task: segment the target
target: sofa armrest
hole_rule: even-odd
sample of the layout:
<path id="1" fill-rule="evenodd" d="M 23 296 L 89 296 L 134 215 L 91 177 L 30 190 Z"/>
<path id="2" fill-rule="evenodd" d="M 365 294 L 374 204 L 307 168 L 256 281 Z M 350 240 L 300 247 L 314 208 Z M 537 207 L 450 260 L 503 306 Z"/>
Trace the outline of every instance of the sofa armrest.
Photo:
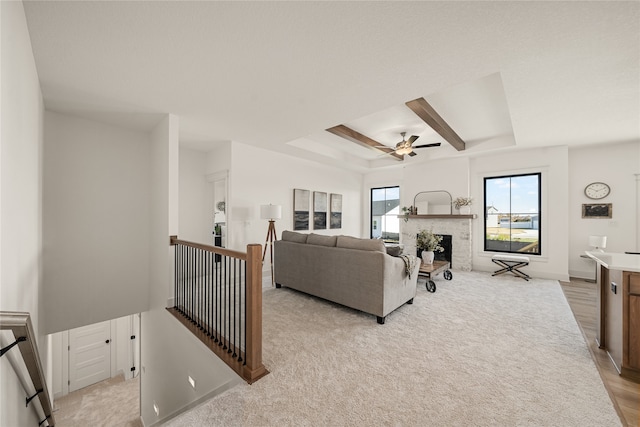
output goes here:
<path id="1" fill-rule="evenodd" d="M 418 261 L 410 277 L 406 272 L 404 261 L 400 258 L 384 254 L 384 305 L 383 309 L 385 317 L 389 313 L 405 303 L 415 297 L 417 288 L 417 282 L 420 265 Z"/>

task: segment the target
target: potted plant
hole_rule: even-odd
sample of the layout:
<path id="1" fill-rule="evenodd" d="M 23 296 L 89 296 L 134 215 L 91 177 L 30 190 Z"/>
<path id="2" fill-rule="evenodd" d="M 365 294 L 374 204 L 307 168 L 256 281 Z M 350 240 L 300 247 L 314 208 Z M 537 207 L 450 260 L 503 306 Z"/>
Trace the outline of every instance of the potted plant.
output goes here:
<path id="1" fill-rule="evenodd" d="M 413 207 L 414 206 L 406 207 L 406 206 L 401 208 L 402 212 L 404 216 L 404 221 L 407 222 L 408 220 L 409 215 L 416 215 L 417 213 L 417 208 Z"/>
<path id="2" fill-rule="evenodd" d="M 425 264 L 432 264 L 434 258 L 435 252 L 443 252 L 444 248 L 440 244 L 442 241 L 443 237 L 436 235 L 430 230 L 423 230 L 425 229 L 419 231 L 416 241 L 416 247 L 422 251 L 421 256 Z"/>
<path id="3" fill-rule="evenodd" d="M 457 197 L 453 202 L 454 206 L 459 212 L 461 214 L 466 214 L 466 215 L 470 214 L 470 207 L 472 204 L 472 198 L 470 197 Z"/>

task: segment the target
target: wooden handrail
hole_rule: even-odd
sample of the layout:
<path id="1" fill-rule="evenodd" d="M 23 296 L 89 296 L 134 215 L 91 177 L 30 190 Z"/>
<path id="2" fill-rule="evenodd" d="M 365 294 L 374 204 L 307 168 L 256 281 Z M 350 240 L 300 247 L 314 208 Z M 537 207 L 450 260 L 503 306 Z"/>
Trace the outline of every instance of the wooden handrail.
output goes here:
<path id="1" fill-rule="evenodd" d="M 228 249 L 216 246 L 214 246 L 198 243 L 178 239 L 177 236 L 170 236 L 170 245 L 173 246 L 180 244 L 186 246 L 200 249 L 217 254 L 228 256 L 246 261 L 247 261 L 247 254 L 242 252 Z"/>
<path id="2" fill-rule="evenodd" d="M 23 337 L 27 339 L 21 341 L 17 344 L 19 348 L 30 377 L 44 412 L 44 416 L 49 426 L 55 426 L 55 419 L 52 410 L 51 402 L 40 359 L 35 336 L 29 313 L 25 312 L 14 312 L 2 311 L 0 314 L 0 330 L 11 330 L 16 340 Z"/>

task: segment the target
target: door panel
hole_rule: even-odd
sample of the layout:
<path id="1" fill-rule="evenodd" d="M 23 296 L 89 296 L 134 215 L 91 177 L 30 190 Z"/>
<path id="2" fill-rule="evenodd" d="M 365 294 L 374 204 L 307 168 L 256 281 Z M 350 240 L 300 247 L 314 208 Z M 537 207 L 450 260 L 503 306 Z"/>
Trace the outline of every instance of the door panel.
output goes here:
<path id="1" fill-rule="evenodd" d="M 110 321 L 105 321 L 100 323 L 70 330 L 69 335 L 69 391 L 71 392 L 106 379 L 110 378 Z"/>

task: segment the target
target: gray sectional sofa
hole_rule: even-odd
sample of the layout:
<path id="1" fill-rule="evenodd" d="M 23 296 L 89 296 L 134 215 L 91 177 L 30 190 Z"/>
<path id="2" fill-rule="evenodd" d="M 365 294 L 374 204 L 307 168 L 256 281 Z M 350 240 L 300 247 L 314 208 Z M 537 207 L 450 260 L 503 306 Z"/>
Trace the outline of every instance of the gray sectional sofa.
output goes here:
<path id="1" fill-rule="evenodd" d="M 406 271 L 405 262 L 401 258 L 388 255 L 383 242 L 375 239 L 361 239 L 348 236 L 329 236 L 283 231 L 281 240 L 274 242 L 274 271 L 276 287 L 285 286 L 377 316 L 377 322 L 383 325 L 388 314 L 405 303 L 412 303 L 416 293 L 416 283 L 418 276 L 419 262 L 415 265 L 410 278 Z"/>

